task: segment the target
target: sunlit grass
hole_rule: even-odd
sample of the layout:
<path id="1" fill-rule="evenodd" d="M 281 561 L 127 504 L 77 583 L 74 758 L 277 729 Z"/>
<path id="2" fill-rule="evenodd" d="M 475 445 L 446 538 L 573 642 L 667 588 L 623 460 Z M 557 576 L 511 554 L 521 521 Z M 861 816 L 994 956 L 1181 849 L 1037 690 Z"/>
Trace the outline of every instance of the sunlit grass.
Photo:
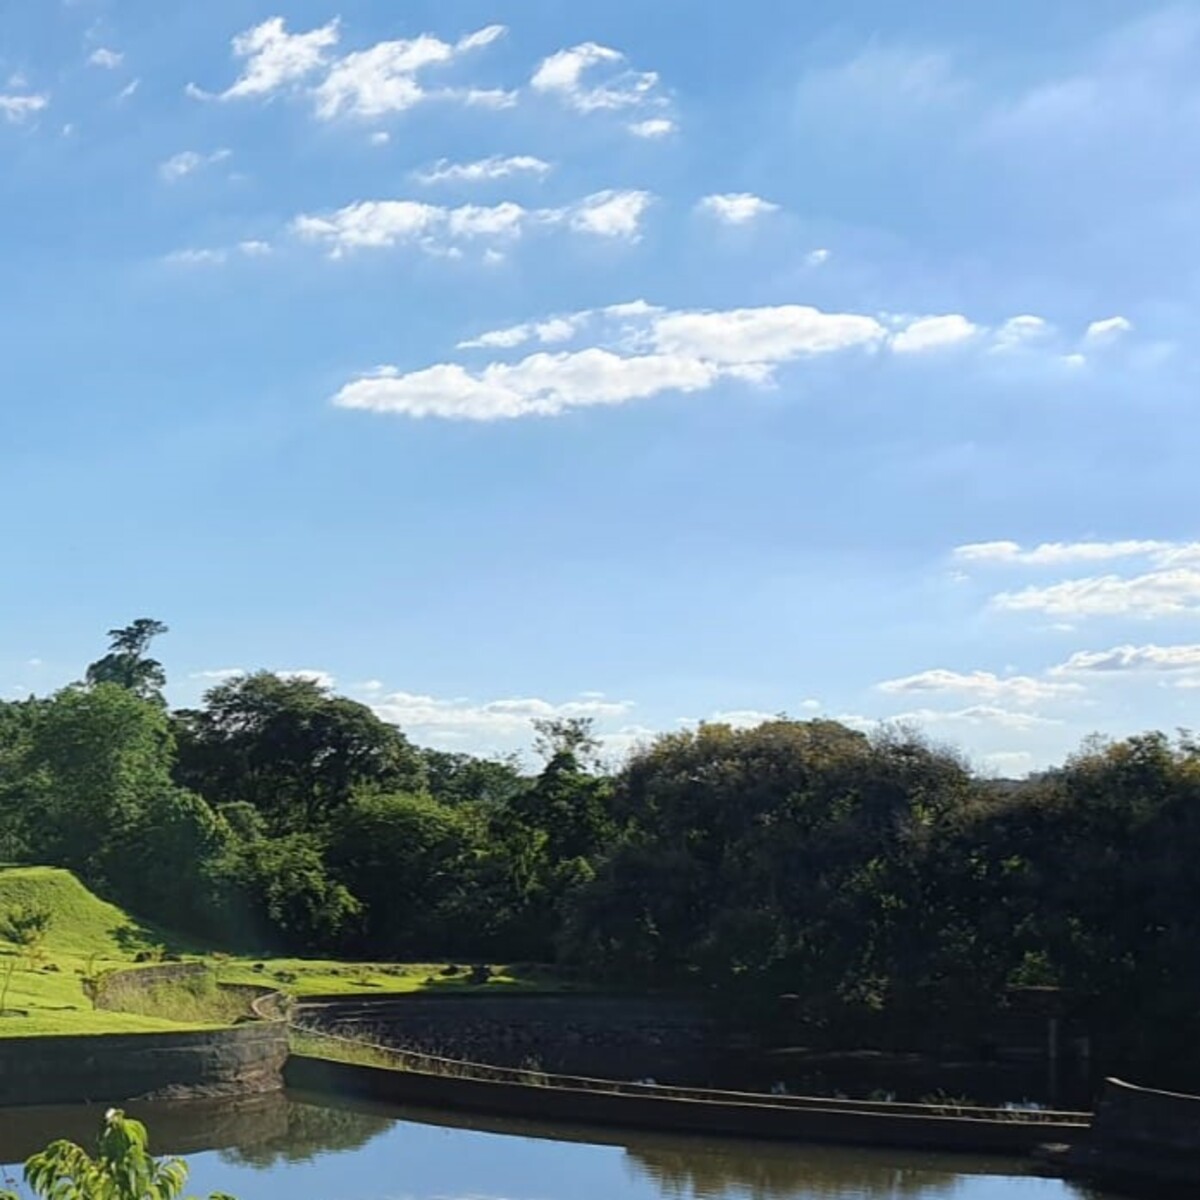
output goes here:
<path id="1" fill-rule="evenodd" d="M 566 985 L 544 970 L 498 966 L 489 968 L 485 983 L 469 967 L 432 963 L 407 964 L 357 963 L 295 958 L 255 958 L 196 952 L 198 948 L 134 918 L 91 893 L 69 871 L 43 867 L 4 867 L 0 869 L 0 912 L 24 906 L 47 909 L 51 914 L 50 929 L 35 961 L 0 940 L 0 992 L 8 986 L 0 1019 L 0 1037 L 147 1032 L 219 1027 L 244 1014 L 245 1002 L 195 981 L 155 985 L 144 994 L 122 993 L 122 1011 L 94 1010 L 83 989 L 84 976 L 135 967 L 137 957 L 155 957 L 168 947 L 183 961 L 203 961 L 212 968 L 214 980 L 224 983 L 254 984 L 295 996 L 377 995 L 450 992 L 563 990 Z"/>

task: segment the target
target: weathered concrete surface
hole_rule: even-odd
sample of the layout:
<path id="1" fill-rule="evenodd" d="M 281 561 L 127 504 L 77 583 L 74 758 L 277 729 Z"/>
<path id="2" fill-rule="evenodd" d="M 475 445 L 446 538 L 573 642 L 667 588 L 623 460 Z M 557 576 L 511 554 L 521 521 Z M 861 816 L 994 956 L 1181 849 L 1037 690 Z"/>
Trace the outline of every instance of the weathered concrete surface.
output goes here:
<path id="1" fill-rule="evenodd" d="M 1194 1196 L 1200 1187 L 1200 1096 L 1142 1088 L 1111 1078 L 1105 1084 L 1088 1139 L 1070 1152 L 1055 1156 L 1056 1162 L 1075 1175 L 1119 1185 L 1140 1187 L 1175 1188 Z"/>
<path id="2" fill-rule="evenodd" d="M 0 1039 L 0 1106 L 87 1102 L 122 1102 L 141 1097 L 165 1098 L 251 1094 L 276 1090 L 282 1086 L 282 1073 L 288 1052 L 286 1025 L 281 1022 L 259 1022 L 221 1030 L 179 1033 L 7 1038 Z"/>
<path id="3" fill-rule="evenodd" d="M 301 999 L 295 1017 L 302 1024 L 338 1031 L 407 1050 L 510 1067 L 535 1066 L 547 1072 L 616 1078 L 669 1077 L 675 1079 L 703 1078 L 705 1065 L 717 1047 L 720 1032 L 698 1005 L 672 999 L 608 996 L 472 994 L 468 995 L 360 996 L 335 1000 Z"/>
<path id="4" fill-rule="evenodd" d="M 795 1097 L 779 1103 L 769 1096 L 694 1099 L 646 1088 L 639 1093 L 539 1085 L 355 1065 L 293 1055 L 287 1066 L 287 1084 L 305 1091 L 385 1101 L 428 1108 L 667 1132 L 953 1151 L 1028 1155 L 1042 1140 L 1069 1142 L 1081 1138 L 1088 1130 L 1083 1115 L 1063 1114 L 1063 1120 L 1029 1123 L 1007 1118 L 952 1116 L 931 1107 L 870 1105 L 839 1104 Z"/>

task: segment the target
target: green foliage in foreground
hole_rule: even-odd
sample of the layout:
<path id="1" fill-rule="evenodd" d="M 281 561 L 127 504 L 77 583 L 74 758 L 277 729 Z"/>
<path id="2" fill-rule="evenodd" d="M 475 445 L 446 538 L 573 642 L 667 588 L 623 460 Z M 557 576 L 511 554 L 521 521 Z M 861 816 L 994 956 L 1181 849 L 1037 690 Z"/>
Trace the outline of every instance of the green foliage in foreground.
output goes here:
<path id="1" fill-rule="evenodd" d="M 181 1159 L 157 1159 L 150 1155 L 146 1127 L 117 1109 L 111 1109 L 105 1114 L 94 1155 L 75 1143 L 59 1139 L 26 1160 L 24 1178 L 31 1194 L 38 1200 L 178 1200 L 186 1184 L 188 1173 L 186 1164 Z M 19 1191 L 0 1192 L 0 1200 L 24 1200 Z M 223 1194 L 213 1194 L 209 1200 L 232 1200 Z"/>

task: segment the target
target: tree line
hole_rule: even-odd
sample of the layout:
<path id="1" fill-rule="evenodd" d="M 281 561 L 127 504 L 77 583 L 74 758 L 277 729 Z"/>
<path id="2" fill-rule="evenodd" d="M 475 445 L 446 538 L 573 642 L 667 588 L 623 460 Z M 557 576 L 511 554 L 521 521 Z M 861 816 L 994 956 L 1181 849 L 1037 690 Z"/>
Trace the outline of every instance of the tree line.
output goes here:
<path id="1" fill-rule="evenodd" d="M 865 734 L 832 721 L 778 719 L 748 730 L 714 723 L 656 737 L 615 770 L 602 769 L 591 725 L 579 719 L 538 723 L 539 768 L 419 747 L 369 709 L 310 680 L 257 672 L 214 685 L 197 708 L 171 711 L 161 696 L 166 677 L 150 646 L 166 627 L 147 619 L 118 630 L 82 681 L 47 697 L 0 703 L 0 857 L 69 867 L 100 892 L 164 927 L 233 949 L 385 959 L 456 958 L 553 962 L 623 985 L 701 988 L 745 1003 L 790 992 L 815 1024 L 850 1013 L 944 1018 L 992 1004 L 1011 987 L 1057 987 L 1088 998 L 1093 1019 L 1121 1047 L 1168 1055 L 1195 1044 L 1200 1011 L 1200 745 L 1186 734 L 1146 733 L 1117 742 L 1090 740 L 1060 766 L 1021 783 L 982 780 L 954 752 L 897 729 Z"/>

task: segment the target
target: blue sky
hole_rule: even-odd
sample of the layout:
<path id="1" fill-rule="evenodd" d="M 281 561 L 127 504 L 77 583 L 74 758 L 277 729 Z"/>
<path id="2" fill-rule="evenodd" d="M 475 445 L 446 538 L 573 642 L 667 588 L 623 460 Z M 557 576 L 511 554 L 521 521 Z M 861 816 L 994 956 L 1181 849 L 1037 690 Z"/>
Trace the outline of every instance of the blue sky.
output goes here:
<path id="1" fill-rule="evenodd" d="M 1016 774 L 1061 757 L 1089 733 L 1188 725 L 1200 694 L 1200 559 L 1196 342 L 1200 282 L 1200 6 L 1108 2 L 946 4 L 509 0 L 428 3 L 74 0 L 0 11 L 0 297 L 6 384 L 0 411 L 0 498 L 4 511 L 0 691 L 42 693 L 78 676 L 111 626 L 148 614 L 172 626 L 161 645 L 175 703 L 192 703 L 220 672 L 253 668 L 321 672 L 428 744 L 485 751 L 524 746 L 531 714 L 593 714 L 614 749 L 693 719 L 777 713 L 915 721 L 989 770 Z"/>

